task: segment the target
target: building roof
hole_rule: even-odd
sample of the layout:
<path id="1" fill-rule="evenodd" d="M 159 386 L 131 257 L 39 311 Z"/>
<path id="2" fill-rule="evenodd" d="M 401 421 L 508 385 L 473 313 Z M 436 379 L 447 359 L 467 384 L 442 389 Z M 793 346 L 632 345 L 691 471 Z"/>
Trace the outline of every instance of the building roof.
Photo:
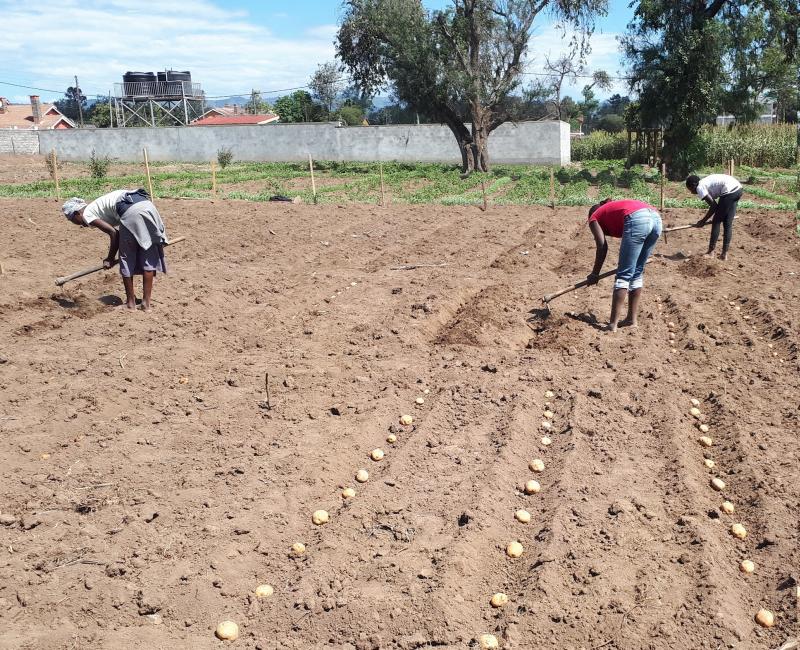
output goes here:
<path id="1" fill-rule="evenodd" d="M 203 117 L 211 115 L 227 116 L 234 115 L 244 115 L 245 113 L 243 107 L 236 105 L 227 105 L 223 106 L 211 107 L 203 116 Z"/>
<path id="2" fill-rule="evenodd" d="M 279 121 L 279 116 L 272 114 L 248 115 L 207 115 L 191 123 L 191 126 L 206 126 L 229 125 L 262 125 Z"/>
<path id="3" fill-rule="evenodd" d="M 67 128 L 76 128 L 75 123 L 65 116 L 52 104 L 41 103 L 42 118 L 38 125 L 33 122 L 32 108 L 30 104 L 8 104 L 3 102 L 4 109 L 0 113 L 0 128 L 8 129 L 32 130 L 37 129 L 44 130 L 56 128 L 60 123 Z"/>

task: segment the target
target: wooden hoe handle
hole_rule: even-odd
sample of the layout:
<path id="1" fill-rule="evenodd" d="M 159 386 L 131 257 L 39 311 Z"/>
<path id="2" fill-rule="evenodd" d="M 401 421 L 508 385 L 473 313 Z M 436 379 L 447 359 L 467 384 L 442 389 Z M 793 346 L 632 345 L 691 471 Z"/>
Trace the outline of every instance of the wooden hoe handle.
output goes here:
<path id="1" fill-rule="evenodd" d="M 546 304 L 554 299 L 574 290 L 582 288 L 588 285 L 588 280 L 583 280 L 570 286 L 553 293 L 545 295 L 542 300 Z M 603 273 L 598 276 L 598 280 L 608 277 L 617 273 L 617 268 Z"/>
<path id="2" fill-rule="evenodd" d="M 57 278 L 55 282 L 56 286 L 61 286 L 68 282 L 90 274 L 104 270 L 104 266 L 102 264 L 86 268 L 73 274 Z M 168 246 L 185 240 L 186 236 L 181 236 L 164 243 L 164 246 Z M 116 260 L 112 266 L 118 263 Z"/>

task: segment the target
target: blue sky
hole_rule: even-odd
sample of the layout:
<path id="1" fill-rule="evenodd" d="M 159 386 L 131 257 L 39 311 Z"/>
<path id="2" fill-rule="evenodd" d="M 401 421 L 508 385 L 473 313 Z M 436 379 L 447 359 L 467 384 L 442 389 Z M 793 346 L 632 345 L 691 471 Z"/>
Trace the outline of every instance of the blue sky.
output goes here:
<path id="1" fill-rule="evenodd" d="M 43 100 L 55 99 L 78 76 L 85 95 L 106 94 L 127 70 L 188 69 L 210 97 L 246 93 L 252 88 L 271 91 L 305 85 L 318 64 L 334 59 L 333 39 L 342 8 L 339 0 L 262 1 L 186 0 L 179 2 L 157 2 L 150 0 L 60 0 L 56 3 L 24 3 L 17 0 L 0 0 L 0 22 L 3 26 L 3 55 L 0 61 L 0 94 L 16 102 L 25 102 L 34 91 L 9 85 L 36 86 Z M 613 75 L 621 71 L 617 39 L 633 14 L 626 0 L 611 0 L 609 15 L 598 21 L 598 29 L 592 39 L 592 52 L 587 61 L 587 70 L 604 69 Z M 539 71 L 545 55 L 559 56 L 565 44 L 561 34 L 547 17 L 537 20 L 531 42 L 528 71 Z M 448 0 L 424 0 L 428 8 L 447 6 Z M 584 82 L 579 81 L 567 93 L 577 96 Z M 627 92 L 621 82 L 612 91 L 598 94 L 602 97 L 614 92 Z"/>

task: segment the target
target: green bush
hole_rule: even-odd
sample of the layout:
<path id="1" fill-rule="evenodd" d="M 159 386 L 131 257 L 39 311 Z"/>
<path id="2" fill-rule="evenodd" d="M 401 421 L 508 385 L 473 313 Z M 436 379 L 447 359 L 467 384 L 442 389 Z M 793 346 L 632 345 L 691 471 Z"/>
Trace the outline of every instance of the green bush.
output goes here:
<path id="1" fill-rule="evenodd" d="M 217 160 L 219 165 L 221 169 L 225 169 L 233 160 L 233 153 L 231 149 L 223 147 L 218 150 L 217 155 Z"/>
<path id="2" fill-rule="evenodd" d="M 339 113 L 339 117 L 347 126 L 361 126 L 364 118 L 363 110 L 360 106 L 347 105 L 340 108 Z"/>
<path id="3" fill-rule="evenodd" d="M 100 179 L 105 177 L 112 160 L 107 156 L 97 156 L 95 151 L 93 148 L 92 150 L 89 162 L 89 167 L 92 178 Z"/>
<path id="4" fill-rule="evenodd" d="M 625 158 L 627 151 L 627 135 L 623 133 L 612 134 L 601 130 L 596 130 L 589 135 L 581 138 L 571 139 L 571 158 L 573 162 L 595 159 L 614 159 Z"/>

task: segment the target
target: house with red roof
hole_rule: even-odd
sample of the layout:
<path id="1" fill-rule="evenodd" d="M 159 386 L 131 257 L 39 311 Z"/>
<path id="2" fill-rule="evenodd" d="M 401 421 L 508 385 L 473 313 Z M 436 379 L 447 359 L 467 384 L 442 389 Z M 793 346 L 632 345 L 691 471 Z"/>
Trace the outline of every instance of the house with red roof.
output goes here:
<path id="1" fill-rule="evenodd" d="M 12 104 L 5 98 L 0 97 L 0 129 L 35 130 L 70 129 L 76 128 L 76 124 L 64 115 L 52 104 L 42 104 L 37 95 L 31 95 L 29 104 Z"/>
<path id="2" fill-rule="evenodd" d="M 192 126 L 222 126 L 227 125 L 231 126 L 238 125 L 263 125 L 278 122 L 280 116 L 272 114 L 260 114 L 252 115 L 248 114 L 228 115 L 213 114 L 211 110 L 202 117 L 196 120 L 189 125 Z"/>

